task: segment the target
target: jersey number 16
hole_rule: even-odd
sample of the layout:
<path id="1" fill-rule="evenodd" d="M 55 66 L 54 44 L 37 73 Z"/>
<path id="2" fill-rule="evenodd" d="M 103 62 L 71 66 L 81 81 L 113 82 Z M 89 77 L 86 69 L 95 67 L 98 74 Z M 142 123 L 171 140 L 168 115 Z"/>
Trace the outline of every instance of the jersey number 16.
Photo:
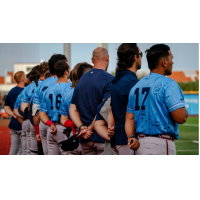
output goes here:
<path id="1" fill-rule="evenodd" d="M 61 103 L 61 98 L 62 98 L 61 94 L 58 94 L 56 97 L 56 106 L 57 110 L 59 110 Z M 51 110 L 53 110 L 53 94 L 51 94 L 50 93 L 49 98 L 51 101 Z"/>

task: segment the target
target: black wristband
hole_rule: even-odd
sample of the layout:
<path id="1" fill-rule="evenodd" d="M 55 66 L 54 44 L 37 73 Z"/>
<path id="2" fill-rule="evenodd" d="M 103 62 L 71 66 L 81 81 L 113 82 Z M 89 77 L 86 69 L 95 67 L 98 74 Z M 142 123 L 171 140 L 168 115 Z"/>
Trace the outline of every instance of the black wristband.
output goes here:
<path id="1" fill-rule="evenodd" d="M 133 138 L 137 139 L 139 138 L 135 135 L 133 135 L 129 138 Z"/>
<path id="2" fill-rule="evenodd" d="M 82 126 L 85 126 L 83 124 L 79 126 L 79 131 L 80 131 Z"/>

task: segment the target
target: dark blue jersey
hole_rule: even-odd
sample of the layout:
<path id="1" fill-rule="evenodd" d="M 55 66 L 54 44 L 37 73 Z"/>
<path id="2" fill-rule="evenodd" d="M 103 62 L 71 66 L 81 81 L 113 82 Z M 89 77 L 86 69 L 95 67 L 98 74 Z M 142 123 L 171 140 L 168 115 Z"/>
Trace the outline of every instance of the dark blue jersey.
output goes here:
<path id="1" fill-rule="evenodd" d="M 83 75 L 78 83 L 75 88 L 71 103 L 71 104 L 75 104 L 79 113 L 80 113 L 80 117 L 84 125 L 89 126 L 92 122 L 97 113 L 98 109 L 98 107 L 106 97 L 110 94 L 110 90 L 112 85 L 111 80 L 112 82 L 113 77 L 112 75 L 108 73 L 101 69 L 98 69 L 94 68 L 88 72 Z M 106 141 L 101 137 L 95 132 L 94 132 L 92 136 L 91 135 L 90 140 L 81 140 L 81 142 L 86 142 L 91 140 L 95 142 L 103 143 Z"/>

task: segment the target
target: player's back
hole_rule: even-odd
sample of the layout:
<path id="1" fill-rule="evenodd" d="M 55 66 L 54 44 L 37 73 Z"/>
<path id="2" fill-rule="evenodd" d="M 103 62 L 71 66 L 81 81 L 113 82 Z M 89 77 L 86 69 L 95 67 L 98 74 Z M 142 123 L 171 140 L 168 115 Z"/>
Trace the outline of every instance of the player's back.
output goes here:
<path id="1" fill-rule="evenodd" d="M 56 77 L 50 77 L 46 79 L 45 79 L 36 90 L 33 98 L 33 103 L 36 104 L 40 104 L 42 100 L 42 96 L 44 91 L 51 85 L 56 82 L 57 82 L 58 78 Z"/>
<path id="2" fill-rule="evenodd" d="M 169 133 L 174 134 L 174 137 L 178 134 L 177 130 L 178 126 L 174 121 L 169 111 L 167 104 L 168 99 L 172 98 L 176 98 L 176 94 L 171 93 L 173 85 L 176 85 L 177 83 L 171 79 L 162 75 L 155 73 L 150 73 L 150 74 L 141 79 L 130 91 L 128 109 L 134 110 L 134 116 L 136 131 L 136 133 L 143 133 L 152 135 L 157 134 Z"/>
<path id="3" fill-rule="evenodd" d="M 94 117 L 97 113 L 97 109 L 105 97 L 110 91 L 111 87 L 111 82 L 113 78 L 114 77 L 110 74 L 101 69 L 98 69 L 94 68 L 89 71 L 82 76 L 75 89 L 74 94 L 72 101 L 72 103 L 77 105 L 76 106 L 78 111 L 79 111 L 81 118 L 85 124 L 90 125 L 90 124 L 93 120 Z M 75 95 L 75 103 L 74 102 L 73 100 Z"/>
<path id="4" fill-rule="evenodd" d="M 58 122 L 59 116 L 59 111 L 58 113 L 61 104 L 61 100 L 63 95 L 71 89 L 70 87 L 71 83 L 70 82 L 66 83 L 54 83 L 50 85 L 52 86 L 47 89 L 46 90 L 43 96 L 42 101 L 40 106 L 40 110 L 48 114 L 49 117 L 51 121 L 56 122 Z"/>

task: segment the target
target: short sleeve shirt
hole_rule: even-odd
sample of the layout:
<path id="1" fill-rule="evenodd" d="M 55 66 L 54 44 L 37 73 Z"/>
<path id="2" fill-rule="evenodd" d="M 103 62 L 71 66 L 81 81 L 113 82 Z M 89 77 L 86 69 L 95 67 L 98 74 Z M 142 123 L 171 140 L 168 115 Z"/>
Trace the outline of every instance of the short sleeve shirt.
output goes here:
<path id="1" fill-rule="evenodd" d="M 151 135 L 162 134 L 168 134 L 177 139 L 179 138 L 179 134 L 178 125 L 173 119 L 170 113 L 180 108 L 185 107 L 184 97 L 182 91 L 178 85 L 175 81 L 169 78 L 159 74 L 155 73 L 150 73 L 150 74 L 141 79 L 132 89 L 130 92 L 128 105 L 127 112 L 134 114 L 134 119 L 135 123 L 136 133 L 142 133 Z"/>
<path id="2" fill-rule="evenodd" d="M 43 93 L 50 85 L 56 82 L 57 82 L 58 78 L 56 77 L 50 77 L 46 79 L 36 88 L 33 98 L 33 103 L 36 104 L 40 104 L 42 99 Z"/>
<path id="3" fill-rule="evenodd" d="M 59 113 L 65 116 L 67 116 L 71 119 L 69 114 L 69 110 L 72 98 L 74 92 L 74 88 L 68 91 L 69 92 L 64 93 L 64 95 L 62 99 L 60 108 Z"/>
<path id="4" fill-rule="evenodd" d="M 52 122 L 59 122 L 60 115 L 59 112 L 60 107 L 62 98 L 64 94 L 65 93 L 71 90 L 70 85 L 72 84 L 69 82 L 67 83 L 53 83 L 45 92 L 42 98 L 42 101 L 40 107 L 39 106 L 40 111 L 41 111 L 48 114 L 49 117 Z"/>
<path id="5" fill-rule="evenodd" d="M 97 113 L 98 107 L 107 96 L 110 95 L 110 91 L 112 86 L 112 82 L 113 76 L 110 74 L 101 69 L 99 69 L 93 68 L 93 69 L 89 71 L 83 75 L 78 83 L 75 88 L 72 99 L 71 104 L 75 104 L 79 113 L 80 113 L 80 117 L 84 125 L 89 126 L 92 122 Z M 103 143 L 106 141 L 101 137 L 94 131 L 93 135 L 89 139 L 95 142 Z M 85 142 L 87 141 L 81 140 L 81 142 Z"/>
<path id="6" fill-rule="evenodd" d="M 21 88 L 16 86 L 17 87 L 15 87 L 12 89 L 10 91 L 7 96 L 5 100 L 5 106 L 9 106 L 11 109 L 13 111 L 15 103 L 18 97 L 22 92 L 24 89 L 25 88 Z M 15 130 L 21 130 L 22 128 L 18 121 L 14 118 L 12 117 L 10 122 L 9 124 L 9 128 Z"/>

